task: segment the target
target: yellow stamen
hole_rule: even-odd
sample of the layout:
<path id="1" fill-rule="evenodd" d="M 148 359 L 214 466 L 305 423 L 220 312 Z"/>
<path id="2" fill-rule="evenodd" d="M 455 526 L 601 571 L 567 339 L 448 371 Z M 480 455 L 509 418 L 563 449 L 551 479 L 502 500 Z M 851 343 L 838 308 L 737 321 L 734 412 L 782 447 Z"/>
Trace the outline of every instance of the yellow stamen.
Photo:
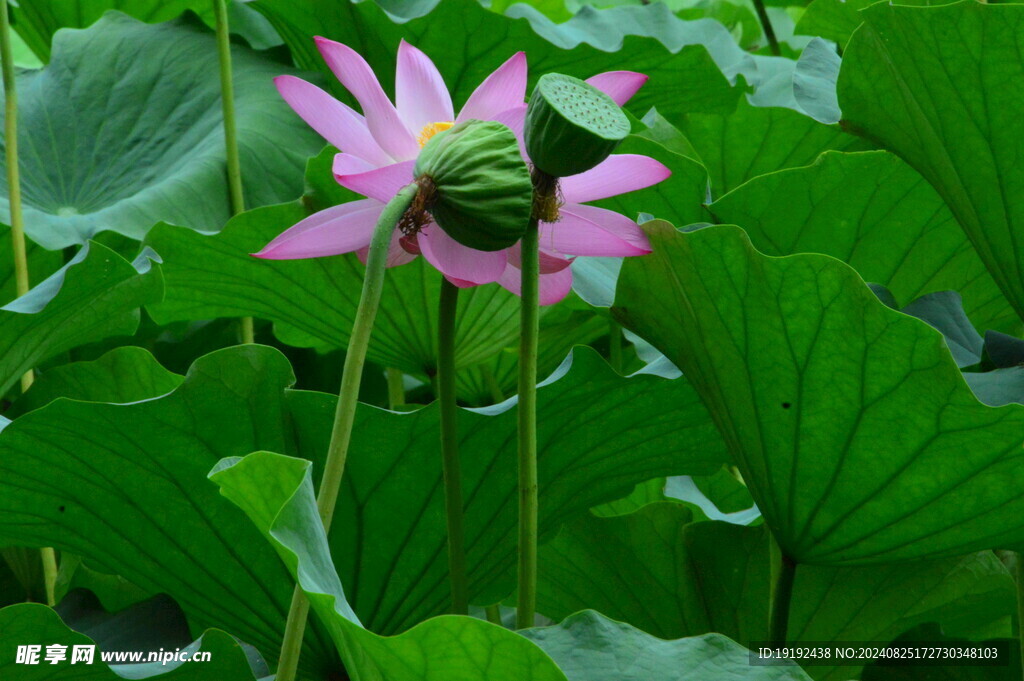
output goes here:
<path id="1" fill-rule="evenodd" d="M 426 125 L 418 136 L 417 141 L 421 149 L 426 144 L 428 140 L 438 133 L 451 128 L 456 124 L 450 121 L 443 121 L 441 122 L 434 122 Z"/>

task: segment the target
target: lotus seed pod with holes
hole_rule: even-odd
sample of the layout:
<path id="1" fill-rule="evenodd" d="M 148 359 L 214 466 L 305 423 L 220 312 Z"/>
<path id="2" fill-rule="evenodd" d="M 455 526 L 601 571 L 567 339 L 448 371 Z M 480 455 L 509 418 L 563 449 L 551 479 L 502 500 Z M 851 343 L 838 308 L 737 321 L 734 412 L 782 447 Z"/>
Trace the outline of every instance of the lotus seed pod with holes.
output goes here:
<path id="1" fill-rule="evenodd" d="M 560 74 L 548 74 L 541 77 L 531 96 L 526 117 L 524 133 L 527 152 L 536 168 L 555 177 L 571 176 L 591 169 L 607 158 L 630 131 L 629 121 L 618 105 L 605 93 L 579 79 Z"/>
<path id="2" fill-rule="evenodd" d="M 433 196 L 428 197 L 428 209 L 437 225 L 460 244 L 482 251 L 496 251 L 514 245 L 523 235 L 529 222 L 532 206 L 532 184 L 529 171 L 521 155 L 515 134 L 503 124 L 493 121 L 469 120 L 434 135 L 420 152 L 414 170 L 414 175 L 422 188 Z"/>

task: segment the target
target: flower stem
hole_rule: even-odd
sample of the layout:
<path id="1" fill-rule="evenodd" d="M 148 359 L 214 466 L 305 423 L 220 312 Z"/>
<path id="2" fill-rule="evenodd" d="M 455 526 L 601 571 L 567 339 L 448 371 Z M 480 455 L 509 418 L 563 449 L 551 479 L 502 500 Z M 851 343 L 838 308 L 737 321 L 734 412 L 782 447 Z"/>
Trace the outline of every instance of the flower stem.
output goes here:
<path id="1" fill-rule="evenodd" d="M 487 621 L 495 625 L 503 626 L 503 624 L 500 607 L 500 603 L 485 607 L 485 614 Z"/>
<path id="2" fill-rule="evenodd" d="M 449 572 L 452 598 L 452 613 L 468 615 L 468 587 L 463 527 L 463 498 L 462 494 L 457 422 L 455 339 L 458 293 L 458 288 L 443 277 L 441 285 L 439 305 L 437 385 L 440 410 L 441 443 L 448 539 Z"/>
<path id="3" fill-rule="evenodd" d="M 538 508 L 538 484 L 536 426 L 536 395 L 539 301 L 538 219 L 533 217 L 521 241 L 521 304 L 518 399 L 519 531 L 518 593 L 516 623 L 517 629 L 533 627 L 536 601 Z"/>
<path id="4" fill-rule="evenodd" d="M 763 0 L 753 0 L 755 9 L 769 45 L 771 53 L 776 56 L 780 56 L 781 52 L 779 44 L 769 17 Z"/>
<path id="5" fill-rule="evenodd" d="M 228 18 L 226 0 L 213 0 L 213 7 L 216 20 L 216 38 L 218 49 L 223 119 L 230 206 L 232 216 L 236 215 L 244 211 L 244 198 L 238 147 L 233 88 L 233 81 Z M 254 326 L 252 317 L 243 317 L 239 322 L 241 341 L 246 344 L 254 343 Z"/>
<path id="6" fill-rule="evenodd" d="M 30 286 L 20 187 L 20 172 L 18 156 L 17 121 L 18 110 L 15 77 L 10 32 L 8 0 L 0 0 L 0 62 L 5 100 L 5 144 L 12 247 L 17 297 L 24 295 L 29 291 Z M 54 548 L 45 547 L 40 550 L 43 569 L 45 591 L 48 605 L 55 606 L 55 587 L 57 576 L 57 563 Z M 34 371 L 30 369 L 21 376 L 21 392 L 27 391 L 34 382 Z"/>
<path id="7" fill-rule="evenodd" d="M 405 404 L 405 394 L 403 380 L 403 374 L 401 370 L 388 367 L 385 373 L 388 397 L 388 401 L 389 409 L 394 410 L 399 406 Z"/>
<path id="8" fill-rule="evenodd" d="M 332 432 L 317 498 L 317 506 L 325 531 L 329 531 L 345 467 L 367 350 L 383 287 L 388 248 L 394 231 L 419 189 L 414 183 L 402 189 L 385 207 L 378 220 L 370 243 L 361 295 L 346 354 Z M 297 585 L 290 608 L 275 681 L 294 681 L 298 664 L 309 604 L 301 589 Z"/>
<path id="9" fill-rule="evenodd" d="M 769 639 L 773 645 L 782 645 L 786 643 L 791 600 L 796 568 L 796 563 L 784 554 L 781 557 L 780 569 L 776 577 L 772 598 L 770 620 Z"/>

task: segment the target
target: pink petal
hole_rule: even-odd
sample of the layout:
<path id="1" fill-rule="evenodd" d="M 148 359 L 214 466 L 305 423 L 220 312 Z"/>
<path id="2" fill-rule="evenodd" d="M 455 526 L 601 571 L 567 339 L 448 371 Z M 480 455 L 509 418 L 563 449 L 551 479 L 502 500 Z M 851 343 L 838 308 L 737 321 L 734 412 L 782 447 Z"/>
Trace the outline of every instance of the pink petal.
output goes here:
<path id="1" fill-rule="evenodd" d="M 644 234 L 635 222 L 617 213 L 603 209 L 575 204 L 568 204 L 561 209 L 558 223 L 540 223 L 540 245 L 542 249 L 562 254 L 611 257 L 640 255 L 647 254 L 651 250 Z"/>
<path id="2" fill-rule="evenodd" d="M 539 270 L 541 274 L 546 274 L 560 271 L 570 266 L 572 261 L 561 256 L 549 253 L 543 250 L 539 250 Z M 508 263 L 517 268 L 521 268 L 521 243 L 517 242 L 516 244 L 506 250 Z"/>
<path id="3" fill-rule="evenodd" d="M 254 256 L 265 259 L 278 260 L 297 259 L 330 256 L 353 251 L 368 245 L 378 218 L 384 206 L 378 201 L 367 199 L 348 203 L 326 209 L 304 219 L 278 236 Z"/>
<path id="4" fill-rule="evenodd" d="M 472 119 L 491 120 L 498 114 L 524 103 L 526 91 L 527 71 L 527 60 L 524 52 L 518 52 L 488 76 L 473 92 L 459 113 L 456 122 Z"/>
<path id="5" fill-rule="evenodd" d="M 429 123 L 454 121 L 454 114 L 450 95 L 439 72 L 434 64 L 423 52 L 402 40 L 399 47 L 396 74 L 396 106 L 399 114 L 408 129 L 417 135 Z"/>
<path id="6" fill-rule="evenodd" d="M 331 144 L 339 149 L 359 157 L 376 166 L 392 162 L 391 158 L 380 147 L 369 130 L 363 117 L 316 86 L 293 76 L 285 75 L 274 79 L 275 85 L 284 99 L 299 116 Z"/>
<path id="7" fill-rule="evenodd" d="M 334 175 L 349 175 L 371 171 L 381 166 L 374 165 L 355 155 L 346 153 L 339 153 L 334 156 L 332 167 Z M 383 165 L 391 165 L 390 161 Z"/>
<path id="8" fill-rule="evenodd" d="M 358 101 L 366 118 L 367 126 L 380 147 L 397 161 L 416 157 L 419 148 L 414 135 L 406 128 L 397 111 L 385 94 L 371 68 L 361 56 L 346 45 L 320 37 L 316 37 L 317 45 L 326 63 L 339 80 Z"/>
<path id="9" fill-rule="evenodd" d="M 406 264 L 414 260 L 417 256 L 404 250 L 399 243 L 403 235 L 398 229 L 393 234 L 389 247 L 385 266 L 389 268 Z M 366 264 L 369 249 L 368 245 L 356 251 L 358 257 L 363 264 Z"/>
<path id="10" fill-rule="evenodd" d="M 611 97 L 619 106 L 623 106 L 647 81 L 649 77 L 647 75 L 628 71 L 614 71 L 598 74 L 585 81 Z"/>
<path id="11" fill-rule="evenodd" d="M 335 165 L 334 169 L 335 177 L 339 184 L 353 191 L 373 199 L 384 202 L 390 201 L 401 189 L 413 181 L 413 168 L 416 161 L 404 161 L 368 171 L 351 174 L 339 172 L 339 166 Z M 348 164 L 344 159 L 340 168 L 343 172 Z"/>
<path id="12" fill-rule="evenodd" d="M 524 133 L 525 117 L 527 109 L 527 104 L 523 103 L 513 108 L 502 112 L 494 116 L 493 120 L 501 123 L 507 126 L 515 135 L 523 158 L 528 161 L 528 157 L 525 146 L 524 137 Z"/>
<path id="13" fill-rule="evenodd" d="M 478 285 L 497 281 L 504 271 L 507 257 L 505 251 L 484 252 L 467 247 L 454 240 L 435 224 L 429 224 L 418 233 L 418 243 L 424 257 L 437 269 L 450 278 L 474 285 Z"/>
<path id="14" fill-rule="evenodd" d="M 572 268 L 566 268 L 553 273 L 540 275 L 538 280 L 539 298 L 539 305 L 551 305 L 559 302 L 565 298 L 571 289 L 572 281 Z M 504 272 L 498 282 L 502 287 L 516 295 L 521 295 L 521 270 L 515 268 L 512 264 L 508 264 Z"/>
<path id="15" fill-rule="evenodd" d="M 670 176 L 671 172 L 665 165 L 650 157 L 632 154 L 617 154 L 610 157 L 592 169 L 574 176 L 563 178 L 559 185 L 566 202 L 582 203 L 601 199 L 645 188 L 661 182 Z"/>

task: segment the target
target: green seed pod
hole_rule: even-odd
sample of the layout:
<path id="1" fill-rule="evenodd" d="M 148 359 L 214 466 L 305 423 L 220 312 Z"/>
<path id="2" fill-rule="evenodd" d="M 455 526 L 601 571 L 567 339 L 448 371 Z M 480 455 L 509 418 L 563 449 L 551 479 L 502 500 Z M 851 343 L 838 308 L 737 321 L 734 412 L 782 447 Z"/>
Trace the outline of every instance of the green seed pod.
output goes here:
<path id="1" fill-rule="evenodd" d="M 630 131 L 629 121 L 618 105 L 608 95 L 579 79 L 560 74 L 548 74 L 541 77 L 531 96 L 525 120 L 525 143 L 528 154 L 536 168 L 552 176 L 563 177 L 581 173 L 594 167 L 607 158 Z"/>
<path id="2" fill-rule="evenodd" d="M 529 171 L 523 159 L 514 133 L 503 124 L 493 121 L 469 120 L 436 134 L 426 143 L 418 157 L 414 170 L 425 204 L 438 226 L 459 243 L 478 250 L 495 251 L 514 245 L 524 234 L 530 218 L 532 203 L 532 186 Z"/>

